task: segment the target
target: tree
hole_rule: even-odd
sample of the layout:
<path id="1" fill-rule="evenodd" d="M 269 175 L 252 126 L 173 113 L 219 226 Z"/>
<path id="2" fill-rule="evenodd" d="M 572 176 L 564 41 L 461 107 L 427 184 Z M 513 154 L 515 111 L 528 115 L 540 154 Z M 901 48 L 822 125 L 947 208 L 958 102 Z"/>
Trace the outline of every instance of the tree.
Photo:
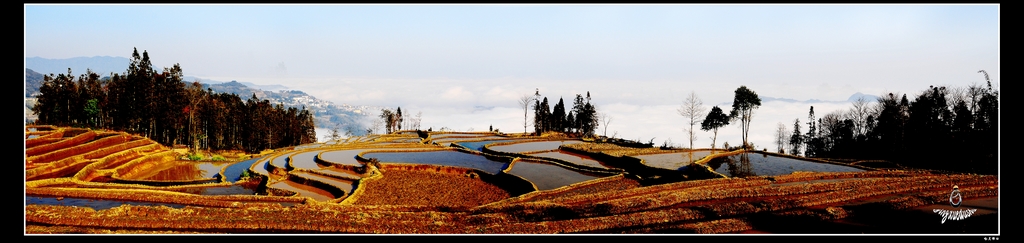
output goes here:
<path id="1" fill-rule="evenodd" d="M 780 121 L 777 125 L 777 129 L 775 139 L 775 143 L 777 146 L 778 153 L 784 153 L 785 149 L 784 148 L 787 143 L 787 137 L 789 136 L 788 131 L 786 125 L 781 122 Z"/>
<path id="2" fill-rule="evenodd" d="M 687 119 L 688 129 L 685 129 L 689 135 L 690 148 L 692 151 L 694 142 L 696 138 L 694 126 L 702 123 L 701 119 L 705 116 L 706 109 L 703 105 L 702 102 L 696 94 L 695 91 L 691 91 L 691 93 L 688 97 L 684 99 L 683 105 L 677 110 L 680 115 Z"/>
<path id="3" fill-rule="evenodd" d="M 531 101 L 535 99 L 531 96 L 527 94 L 520 97 L 518 101 L 520 106 L 524 109 L 524 133 L 528 132 L 527 131 L 528 121 L 528 116 L 529 108 L 531 104 Z"/>
<path id="4" fill-rule="evenodd" d="M 742 138 L 743 142 L 743 147 L 748 147 L 748 134 L 753 110 L 757 109 L 761 104 L 761 100 L 755 92 L 742 85 L 736 90 L 731 112 L 730 117 L 739 119 L 741 123 Z"/>
<path id="5" fill-rule="evenodd" d="M 566 132 L 569 126 L 566 126 L 566 115 L 565 106 L 562 98 L 561 97 L 554 107 L 549 120 L 552 124 L 551 126 L 551 130 L 562 132 Z"/>
<path id="6" fill-rule="evenodd" d="M 803 135 L 800 131 L 800 124 L 799 119 L 795 119 L 794 125 L 793 132 L 789 139 L 789 143 L 790 145 L 789 149 L 791 155 L 799 155 L 800 148 L 803 141 Z"/>
<path id="7" fill-rule="evenodd" d="M 609 125 L 612 120 L 612 117 L 606 113 L 602 113 L 599 115 L 602 122 L 602 126 L 604 130 L 603 132 L 603 136 L 607 137 L 607 129 Z"/>
<path id="8" fill-rule="evenodd" d="M 535 120 L 534 124 L 535 128 L 535 132 L 538 136 L 544 132 L 551 130 L 551 124 L 552 124 L 550 116 L 551 116 L 548 99 L 545 96 L 542 101 L 538 100 L 535 100 Z"/>
<path id="9" fill-rule="evenodd" d="M 385 128 L 385 134 L 390 134 L 394 130 L 392 130 L 395 117 L 394 113 L 389 109 L 382 109 L 380 116 L 381 119 Z"/>
<path id="10" fill-rule="evenodd" d="M 572 110 L 569 114 L 569 116 L 566 120 L 566 128 L 569 128 L 574 131 L 577 135 L 585 137 L 594 135 L 599 123 L 596 112 L 596 108 L 591 103 L 591 97 L 589 91 L 588 91 L 585 98 L 578 93 L 575 98 Z"/>
<path id="11" fill-rule="evenodd" d="M 591 96 L 588 90 L 586 98 L 586 102 L 583 113 L 584 117 L 584 122 L 583 127 L 585 131 L 584 136 L 594 136 L 596 128 L 599 126 L 599 121 L 597 113 L 597 107 L 591 104 Z"/>
<path id="12" fill-rule="evenodd" d="M 806 143 L 805 150 L 805 157 L 815 157 L 815 152 L 819 149 L 816 143 L 817 139 L 815 119 L 813 106 L 810 106 L 808 120 L 808 131 L 802 140 Z"/>
<path id="13" fill-rule="evenodd" d="M 714 150 L 717 138 L 718 129 L 729 124 L 730 117 L 723 112 L 718 106 L 714 106 L 708 114 L 701 124 L 701 129 L 705 131 L 712 130 L 714 135 L 712 138 L 713 141 L 712 146 L 712 150 Z"/>
<path id="14" fill-rule="evenodd" d="M 394 128 L 393 131 L 400 131 L 402 127 L 401 128 L 401 123 L 402 123 L 404 119 L 403 118 L 402 112 L 400 107 L 398 107 L 396 113 L 394 114 L 395 116 L 393 123 Z"/>

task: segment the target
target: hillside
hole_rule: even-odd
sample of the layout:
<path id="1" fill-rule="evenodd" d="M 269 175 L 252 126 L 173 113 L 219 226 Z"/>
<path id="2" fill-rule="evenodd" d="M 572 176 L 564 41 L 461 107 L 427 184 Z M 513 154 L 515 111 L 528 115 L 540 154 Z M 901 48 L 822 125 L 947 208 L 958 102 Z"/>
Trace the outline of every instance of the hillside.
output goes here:
<path id="1" fill-rule="evenodd" d="M 35 96 L 42 84 L 44 75 L 40 73 L 36 72 L 31 69 L 26 68 L 25 73 L 25 96 L 26 98 Z"/>
<path id="2" fill-rule="evenodd" d="M 209 89 L 217 93 L 233 93 L 245 100 L 255 94 L 258 99 L 265 99 L 274 104 L 281 104 L 286 107 L 305 108 L 310 109 L 313 113 L 317 128 L 330 130 L 336 127 L 343 133 L 349 130 L 352 135 L 364 135 L 366 128 L 370 122 L 366 111 L 381 110 L 377 107 L 363 106 L 352 106 L 347 104 L 337 105 L 329 101 L 321 100 L 301 91 L 293 90 L 269 91 L 251 87 L 238 81 L 222 82 L 213 81 L 209 83 L 203 82 L 204 89 Z M 35 119 L 35 115 L 31 113 L 31 108 L 35 101 L 34 97 L 38 94 L 43 81 L 44 74 L 37 72 L 32 69 L 26 68 L 25 77 L 25 109 L 26 121 L 30 122 Z M 279 88 L 285 88 L 280 85 L 264 85 L 256 87 Z M 73 74 L 77 74 L 76 68 L 72 70 Z M 197 80 L 192 77 L 185 80 Z"/>
<path id="3" fill-rule="evenodd" d="M 249 87 L 237 81 L 215 84 L 203 83 L 204 88 L 208 88 L 217 93 L 234 93 L 244 100 L 249 99 L 254 95 L 259 99 L 269 100 L 273 104 L 281 104 L 285 107 L 306 108 L 313 112 L 314 117 L 317 128 L 330 129 L 337 127 L 342 134 L 349 130 L 352 135 L 360 136 L 365 134 L 370 121 L 367 111 L 380 110 L 380 107 L 362 106 L 354 106 L 346 104 L 337 105 L 332 102 L 318 99 L 302 91 L 296 90 L 268 91 Z"/>
<path id="4" fill-rule="evenodd" d="M 92 57 L 79 57 L 64 59 L 52 59 L 37 57 L 33 57 L 25 58 L 25 67 L 30 68 L 42 74 L 59 73 L 66 73 L 68 68 L 71 68 L 72 72 L 76 74 L 83 74 L 88 69 L 102 76 L 109 76 L 111 72 L 118 73 L 124 72 L 129 65 L 131 59 L 123 57 L 98 56 Z"/>

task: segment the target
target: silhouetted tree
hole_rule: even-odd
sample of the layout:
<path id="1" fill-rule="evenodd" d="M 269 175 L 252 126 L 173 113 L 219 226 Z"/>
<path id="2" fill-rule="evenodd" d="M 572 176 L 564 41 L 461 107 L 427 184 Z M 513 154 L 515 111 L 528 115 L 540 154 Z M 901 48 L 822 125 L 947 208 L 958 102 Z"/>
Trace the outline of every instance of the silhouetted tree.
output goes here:
<path id="1" fill-rule="evenodd" d="M 566 117 L 567 115 L 565 110 L 565 106 L 562 98 L 561 97 L 557 103 L 556 103 L 550 116 L 548 120 L 551 121 L 551 126 L 552 130 L 560 132 L 567 132 L 569 126 L 567 126 Z"/>
<path id="2" fill-rule="evenodd" d="M 718 106 L 714 106 L 702 122 L 701 125 L 701 129 L 705 131 L 713 130 L 712 145 L 712 149 L 714 149 L 716 144 L 717 136 L 718 129 L 725 126 L 729 124 L 730 117 L 723 112 Z"/>
<path id="3" fill-rule="evenodd" d="M 518 101 L 520 106 L 524 111 L 524 133 L 528 132 L 527 131 L 528 121 L 528 116 L 529 108 L 531 104 L 531 101 L 535 99 L 532 96 L 528 95 L 524 95 L 520 97 Z M 539 89 L 538 92 L 539 94 Z"/>
<path id="4" fill-rule="evenodd" d="M 739 119 L 741 123 L 743 146 L 747 147 L 749 146 L 748 141 L 749 128 L 752 117 L 752 112 L 761 105 L 761 100 L 755 92 L 742 85 L 741 87 L 736 90 L 731 112 L 730 117 L 737 118 Z"/>
<path id="5" fill-rule="evenodd" d="M 801 144 L 803 144 L 803 135 L 800 131 L 800 124 L 799 119 L 795 119 L 794 125 L 793 132 L 789 139 L 790 149 L 790 155 L 800 155 Z"/>
<path id="6" fill-rule="evenodd" d="M 691 91 L 690 95 L 685 99 L 681 107 L 677 110 L 680 115 L 684 117 L 689 128 L 683 128 L 688 132 L 688 136 L 690 149 L 693 149 L 694 142 L 697 138 L 693 127 L 702 123 L 702 119 L 706 114 L 706 109 L 700 99 L 696 94 L 695 91 Z"/>

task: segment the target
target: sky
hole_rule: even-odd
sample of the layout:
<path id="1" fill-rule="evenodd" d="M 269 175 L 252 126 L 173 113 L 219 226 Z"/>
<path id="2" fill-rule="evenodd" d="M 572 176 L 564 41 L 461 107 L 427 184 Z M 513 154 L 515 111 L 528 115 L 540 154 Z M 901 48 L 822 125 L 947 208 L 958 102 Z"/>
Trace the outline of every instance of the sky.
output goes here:
<path id="1" fill-rule="evenodd" d="M 677 111 L 686 96 L 694 91 L 708 109 L 716 104 L 728 113 L 736 89 L 743 85 L 761 96 L 805 100 L 843 101 L 857 92 L 878 96 L 888 93 L 908 94 L 910 99 L 931 85 L 963 87 L 986 82 L 979 70 L 986 70 L 997 89 L 1000 83 L 999 4 L 907 4 L 849 5 L 845 4 L 607 5 L 482 4 L 478 5 L 367 5 L 313 4 L 213 5 L 24 5 L 25 57 L 60 58 L 110 56 L 130 57 L 133 48 L 148 52 L 157 70 L 180 63 L 185 75 L 220 81 L 235 80 L 265 85 L 279 84 L 340 104 L 402 107 L 404 114 L 422 113 L 422 127 L 480 131 L 492 126 L 506 132 L 523 132 L 523 110 L 517 104 L 518 97 L 538 92 L 555 104 L 560 97 L 570 106 L 575 95 L 590 92 L 597 110 L 613 118 L 606 134 L 628 139 L 687 145 L 682 116 Z M 791 127 L 796 118 L 806 123 L 809 107 L 814 105 L 817 116 L 853 107 L 843 103 L 807 103 L 765 102 L 754 114 L 749 138 L 757 147 L 769 147 L 778 122 Z M 718 143 L 739 144 L 739 124 L 720 129 Z M 695 147 L 709 147 L 713 133 L 699 131 Z"/>

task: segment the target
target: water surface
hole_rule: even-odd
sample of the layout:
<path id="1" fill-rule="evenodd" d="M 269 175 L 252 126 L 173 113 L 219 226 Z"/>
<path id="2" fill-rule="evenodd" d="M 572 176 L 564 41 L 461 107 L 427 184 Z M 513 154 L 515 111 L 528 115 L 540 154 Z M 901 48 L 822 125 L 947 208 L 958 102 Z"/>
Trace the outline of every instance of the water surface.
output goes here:
<path id="1" fill-rule="evenodd" d="M 864 171 L 863 169 L 847 166 L 810 161 L 750 152 L 746 152 L 731 156 L 716 158 L 709 161 L 707 165 L 717 172 L 721 173 L 727 176 L 734 177 L 765 176 L 790 174 L 797 171 L 826 172 L 853 172 Z"/>
<path id="2" fill-rule="evenodd" d="M 595 168 L 614 168 L 614 167 L 606 165 L 597 160 L 585 155 L 577 154 L 559 150 L 557 151 L 548 152 L 532 153 L 528 155 L 540 157 L 558 159 L 578 165 Z"/>
<path id="3" fill-rule="evenodd" d="M 231 182 L 237 182 L 240 178 L 243 172 L 252 166 L 252 165 L 261 158 L 252 158 L 247 160 L 229 165 L 223 170 L 224 176 L 224 181 Z"/>
<path id="4" fill-rule="evenodd" d="M 507 167 L 508 163 L 489 159 L 484 156 L 480 155 L 457 151 L 449 150 L 442 150 L 438 151 L 421 151 L 399 152 L 370 152 L 363 155 L 366 159 L 375 158 L 384 163 L 389 162 L 422 164 L 429 164 L 460 167 L 477 169 L 492 174 L 497 174 Z"/>
<path id="5" fill-rule="evenodd" d="M 518 143 L 506 145 L 495 145 L 487 147 L 495 151 L 513 153 L 520 153 L 534 151 L 542 151 L 553 150 L 557 149 L 564 144 L 569 144 L 580 143 L 583 141 L 575 140 L 563 140 L 559 141 L 546 141 L 528 142 Z"/>
<path id="6" fill-rule="evenodd" d="M 512 166 L 508 173 L 519 176 L 531 182 L 536 185 L 538 190 L 549 190 L 572 184 L 595 179 L 602 177 L 602 175 L 591 173 L 580 172 L 555 165 L 539 161 L 527 160 L 518 160 Z"/>
<path id="7" fill-rule="evenodd" d="M 637 158 L 642 159 L 647 166 L 672 170 L 676 170 L 689 165 L 693 162 L 705 157 L 711 154 L 711 151 L 694 151 L 690 152 L 681 152 L 671 153 L 651 154 L 630 156 Z"/>
<path id="8" fill-rule="evenodd" d="M 134 206 L 166 206 L 174 208 L 183 208 L 187 205 L 168 203 L 138 202 L 134 201 L 113 200 L 101 199 L 95 199 L 73 198 L 65 197 L 60 200 L 54 197 L 26 196 L 26 205 L 30 204 L 51 205 L 71 206 L 88 207 L 98 210 L 108 209 L 126 204 Z"/>

